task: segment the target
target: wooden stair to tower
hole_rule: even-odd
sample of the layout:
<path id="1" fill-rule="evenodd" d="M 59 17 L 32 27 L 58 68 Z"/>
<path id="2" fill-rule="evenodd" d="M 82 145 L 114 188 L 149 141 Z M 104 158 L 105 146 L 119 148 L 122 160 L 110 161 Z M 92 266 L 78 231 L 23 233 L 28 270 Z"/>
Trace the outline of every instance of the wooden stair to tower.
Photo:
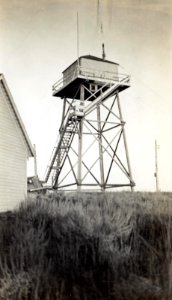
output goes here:
<path id="1" fill-rule="evenodd" d="M 60 134 L 60 138 L 58 144 L 55 146 L 50 160 L 50 164 L 47 169 L 45 180 L 45 182 L 47 182 L 49 178 L 51 172 L 54 171 L 55 173 L 54 180 L 54 184 L 52 181 L 53 187 L 53 188 L 56 186 L 60 173 L 66 158 L 75 133 L 76 133 L 76 131 L 77 123 L 76 125 L 77 120 L 73 118 L 68 118 L 65 126 L 61 129 Z"/>
<path id="2" fill-rule="evenodd" d="M 69 121 L 67 125 L 66 129 L 63 133 L 63 135 L 59 148 L 57 159 L 57 169 L 60 169 L 62 165 L 63 160 L 65 155 L 66 154 L 68 153 L 71 141 L 71 138 L 74 132 L 75 127 L 75 123 L 71 121 Z"/>

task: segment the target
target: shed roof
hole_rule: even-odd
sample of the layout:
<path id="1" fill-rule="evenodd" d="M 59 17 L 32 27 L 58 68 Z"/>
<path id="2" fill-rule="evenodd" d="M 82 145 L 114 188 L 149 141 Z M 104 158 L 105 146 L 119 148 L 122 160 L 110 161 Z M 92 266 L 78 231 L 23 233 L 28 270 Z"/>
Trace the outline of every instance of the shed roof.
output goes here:
<path id="1" fill-rule="evenodd" d="M 92 55 L 87 55 L 79 57 L 81 58 L 85 58 L 93 60 L 105 62 L 113 64 L 119 65 L 119 64 L 112 61 L 106 60 L 102 58 L 97 57 Z"/>
<path id="2" fill-rule="evenodd" d="M 9 103 L 11 107 L 13 113 L 20 129 L 25 142 L 29 151 L 29 155 L 32 156 L 34 156 L 35 152 L 33 147 L 30 141 L 29 137 L 27 133 L 24 125 L 19 113 L 12 96 L 7 84 L 7 83 L 3 74 L 1 72 L 0 75 L 0 82 L 3 86 L 7 95 Z"/>
<path id="3" fill-rule="evenodd" d="M 97 57 L 92 55 L 83 55 L 85 56 L 81 56 L 80 55 L 79 60 L 83 58 L 87 58 L 87 59 L 99 61 L 108 63 L 118 65 L 120 64 L 107 60 L 106 60 L 102 58 Z M 71 66 L 77 62 L 77 60 L 75 60 L 72 64 L 67 67 L 62 73 L 63 73 Z"/>

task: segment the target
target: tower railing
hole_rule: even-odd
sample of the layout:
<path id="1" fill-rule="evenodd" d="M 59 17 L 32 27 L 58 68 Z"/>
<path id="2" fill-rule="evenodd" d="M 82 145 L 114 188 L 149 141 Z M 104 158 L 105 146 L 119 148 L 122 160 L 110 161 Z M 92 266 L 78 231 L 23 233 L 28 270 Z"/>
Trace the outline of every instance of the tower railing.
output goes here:
<path id="1" fill-rule="evenodd" d="M 93 78 L 95 81 L 95 79 L 103 81 L 108 82 L 108 81 L 112 83 L 114 82 L 118 82 L 122 84 L 126 84 L 130 85 L 130 76 L 126 74 L 120 73 L 116 72 L 118 73 L 107 71 L 103 71 L 97 70 L 93 68 L 89 68 L 80 66 L 77 65 L 76 67 L 69 72 L 70 73 L 66 75 L 66 74 L 61 78 L 52 86 L 53 92 L 56 92 L 68 85 L 71 82 L 77 78 L 82 78 L 89 79 Z"/>

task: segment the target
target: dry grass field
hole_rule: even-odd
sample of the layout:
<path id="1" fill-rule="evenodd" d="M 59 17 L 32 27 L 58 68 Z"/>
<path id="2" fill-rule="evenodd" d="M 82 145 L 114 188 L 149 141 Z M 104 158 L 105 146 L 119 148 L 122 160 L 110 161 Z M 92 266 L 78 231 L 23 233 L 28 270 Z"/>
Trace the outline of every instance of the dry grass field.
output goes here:
<path id="1" fill-rule="evenodd" d="M 12 212 L 0 214 L 0 300 L 133 300 L 172 300 L 172 193 L 132 193 L 128 192 L 110 193 L 70 193 L 66 195 L 54 192 L 46 195 L 38 195 L 29 199 L 21 204 L 20 209 Z"/>

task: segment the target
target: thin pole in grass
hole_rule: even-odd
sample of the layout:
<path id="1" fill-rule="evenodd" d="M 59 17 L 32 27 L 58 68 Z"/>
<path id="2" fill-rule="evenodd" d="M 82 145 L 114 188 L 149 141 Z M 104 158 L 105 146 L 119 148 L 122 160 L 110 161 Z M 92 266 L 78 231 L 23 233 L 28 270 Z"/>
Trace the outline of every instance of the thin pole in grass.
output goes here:
<path id="1" fill-rule="evenodd" d="M 156 180 L 156 191 L 157 193 L 160 192 L 159 185 L 159 174 L 158 159 L 158 150 L 160 147 L 161 146 L 157 144 L 157 140 L 155 140 L 155 171 L 154 175 Z"/>

